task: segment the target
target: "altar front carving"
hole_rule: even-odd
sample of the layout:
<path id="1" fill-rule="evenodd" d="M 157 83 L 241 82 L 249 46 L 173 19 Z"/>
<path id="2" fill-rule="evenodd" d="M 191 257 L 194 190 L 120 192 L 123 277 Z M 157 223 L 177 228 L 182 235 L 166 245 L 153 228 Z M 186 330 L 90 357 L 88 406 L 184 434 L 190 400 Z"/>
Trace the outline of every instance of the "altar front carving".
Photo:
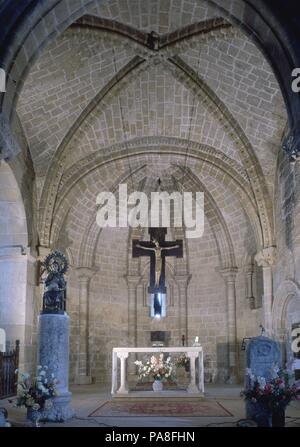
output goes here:
<path id="1" fill-rule="evenodd" d="M 112 388 L 111 393 L 113 397 L 131 396 L 138 397 L 143 397 L 148 396 L 154 397 L 157 395 L 181 396 L 199 396 L 204 395 L 204 375 L 203 354 L 203 350 L 201 346 L 195 347 L 156 347 L 134 348 L 128 348 L 124 347 L 118 348 L 113 348 L 112 355 Z M 167 353 L 170 355 L 177 353 L 183 353 L 190 359 L 190 382 L 186 390 L 166 391 L 155 392 L 149 391 L 129 391 L 127 376 L 127 360 L 130 353 L 146 353 L 144 354 Z M 118 380 L 118 369 L 120 366 L 120 380 Z"/>

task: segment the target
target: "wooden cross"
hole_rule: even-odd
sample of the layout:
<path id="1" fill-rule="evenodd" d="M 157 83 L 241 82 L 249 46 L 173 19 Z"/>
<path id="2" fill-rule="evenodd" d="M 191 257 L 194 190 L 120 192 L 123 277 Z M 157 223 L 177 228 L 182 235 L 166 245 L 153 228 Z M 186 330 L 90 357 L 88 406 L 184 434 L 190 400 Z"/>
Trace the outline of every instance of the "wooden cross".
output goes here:
<path id="1" fill-rule="evenodd" d="M 170 242 L 165 241 L 165 236 L 167 232 L 167 228 L 149 228 L 150 242 L 135 240 L 132 241 L 132 253 L 133 257 L 150 256 L 150 284 L 148 290 L 149 293 L 166 293 L 165 280 L 165 257 L 170 256 L 183 257 L 183 240 L 178 240 Z"/>

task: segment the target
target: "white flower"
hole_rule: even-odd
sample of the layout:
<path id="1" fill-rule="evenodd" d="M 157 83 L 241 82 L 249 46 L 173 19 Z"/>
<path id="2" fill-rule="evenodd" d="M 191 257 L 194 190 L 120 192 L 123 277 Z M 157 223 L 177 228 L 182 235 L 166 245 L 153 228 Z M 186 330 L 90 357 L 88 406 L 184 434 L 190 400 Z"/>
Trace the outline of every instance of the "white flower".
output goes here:
<path id="1" fill-rule="evenodd" d="M 263 377 L 257 377 L 257 380 L 259 384 L 260 389 L 264 389 L 266 385 L 266 379 Z"/>

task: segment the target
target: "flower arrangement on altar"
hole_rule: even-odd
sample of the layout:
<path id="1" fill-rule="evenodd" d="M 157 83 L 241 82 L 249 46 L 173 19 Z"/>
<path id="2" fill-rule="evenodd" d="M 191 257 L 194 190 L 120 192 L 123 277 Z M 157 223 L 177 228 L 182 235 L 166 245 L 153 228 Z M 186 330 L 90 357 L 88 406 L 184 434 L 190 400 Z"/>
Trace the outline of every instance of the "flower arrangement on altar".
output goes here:
<path id="1" fill-rule="evenodd" d="M 247 368 L 246 373 L 249 378 L 249 384 L 247 388 L 241 392 L 241 395 L 248 401 L 261 404 L 262 406 L 271 411 L 281 407 L 284 411 L 291 401 L 292 400 L 298 400 L 300 395 L 300 383 L 294 382 L 293 380 L 294 376 L 292 372 L 275 367 L 272 372 L 271 378 L 267 380 L 263 377 L 253 375 L 251 370 Z"/>
<path id="2" fill-rule="evenodd" d="M 11 400 L 16 407 L 24 406 L 28 409 L 32 409 L 34 411 L 49 410 L 52 406 L 52 398 L 58 395 L 56 387 L 58 381 L 52 372 L 51 376 L 47 375 L 47 366 L 37 366 L 37 376 L 32 378 L 26 373 L 20 373 L 21 378 L 17 384 L 17 396 L 15 400 Z"/>
<path id="3" fill-rule="evenodd" d="M 164 361 L 164 355 L 162 352 L 159 357 L 153 356 L 148 360 L 144 363 L 138 360 L 134 362 L 138 367 L 139 378 L 142 379 L 149 377 L 159 381 L 166 380 L 173 380 L 173 376 L 175 371 L 175 367 L 171 360 L 170 356 Z"/>
<path id="4" fill-rule="evenodd" d="M 175 363 L 176 367 L 183 367 L 188 371 L 190 367 L 190 361 L 189 357 L 187 357 L 184 353 L 177 357 L 176 356 Z"/>

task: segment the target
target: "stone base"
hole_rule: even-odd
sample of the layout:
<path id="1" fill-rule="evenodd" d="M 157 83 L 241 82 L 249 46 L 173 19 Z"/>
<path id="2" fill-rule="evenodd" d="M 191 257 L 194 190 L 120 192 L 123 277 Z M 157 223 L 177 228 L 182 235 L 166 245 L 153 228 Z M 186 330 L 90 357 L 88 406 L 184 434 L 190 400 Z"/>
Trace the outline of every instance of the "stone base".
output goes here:
<path id="1" fill-rule="evenodd" d="M 125 398 L 130 400 L 131 399 L 137 400 L 142 398 L 144 399 L 146 398 L 151 400 L 157 398 L 161 399 L 165 398 L 169 399 L 170 398 L 180 398 L 184 400 L 190 401 L 190 399 L 196 399 L 203 398 L 205 394 L 199 391 L 196 393 L 189 393 L 184 390 L 166 390 L 158 392 L 152 391 L 131 391 L 128 393 L 118 393 L 112 394 L 112 399 L 123 399 Z"/>
<path id="2" fill-rule="evenodd" d="M 70 405 L 71 399 L 71 393 L 67 393 L 64 395 L 59 395 L 53 399 L 53 407 L 48 410 L 43 411 L 40 419 L 41 421 L 56 422 L 63 422 L 75 416 L 75 412 Z"/>
<path id="3" fill-rule="evenodd" d="M 74 384 L 81 385 L 87 385 L 92 384 L 92 378 L 91 376 L 79 375 L 75 377 L 75 379 Z"/>
<path id="4" fill-rule="evenodd" d="M 70 407 L 71 398 L 71 394 L 68 389 L 69 375 L 69 318 L 67 314 L 41 314 L 39 318 L 38 353 L 37 363 L 43 366 L 47 366 L 49 375 L 53 373 L 58 382 L 57 387 L 58 396 L 53 399 L 53 407 L 48 410 L 42 411 L 41 420 L 55 422 L 62 422 L 74 417 L 74 410 Z"/>

